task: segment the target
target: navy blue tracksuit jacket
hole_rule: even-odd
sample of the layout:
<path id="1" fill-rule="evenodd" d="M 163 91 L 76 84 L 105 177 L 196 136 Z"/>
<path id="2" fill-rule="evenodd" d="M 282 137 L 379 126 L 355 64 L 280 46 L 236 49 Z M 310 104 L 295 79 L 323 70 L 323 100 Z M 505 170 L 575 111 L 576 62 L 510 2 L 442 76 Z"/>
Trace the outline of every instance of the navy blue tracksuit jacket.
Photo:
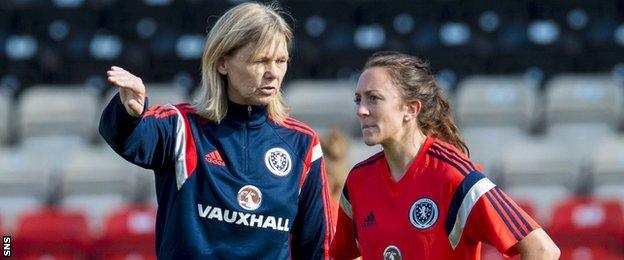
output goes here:
<path id="1" fill-rule="evenodd" d="M 227 117 L 218 125 L 199 116 L 188 104 L 149 107 L 138 119 L 128 115 L 117 93 L 102 114 L 99 131 L 109 145 L 121 156 L 134 164 L 154 170 L 158 204 L 156 231 L 156 248 L 158 257 L 165 259 L 322 259 L 328 259 L 329 245 L 333 227 L 330 221 L 330 210 L 326 176 L 318 137 L 308 126 L 290 117 L 280 124 L 268 119 L 266 106 L 239 105 L 229 101 Z"/>

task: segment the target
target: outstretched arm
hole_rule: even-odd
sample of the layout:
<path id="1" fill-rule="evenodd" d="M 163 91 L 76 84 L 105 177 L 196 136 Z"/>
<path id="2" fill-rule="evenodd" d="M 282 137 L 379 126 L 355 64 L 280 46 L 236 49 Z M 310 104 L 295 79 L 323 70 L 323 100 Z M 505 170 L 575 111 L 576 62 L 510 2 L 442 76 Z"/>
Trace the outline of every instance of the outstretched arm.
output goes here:
<path id="1" fill-rule="evenodd" d="M 497 187 L 494 187 L 481 197 L 470 213 L 466 229 L 466 235 L 473 239 L 485 242 L 494 246 L 502 253 L 509 257 L 513 256 L 519 253 L 522 259 L 558 259 L 560 252 L 556 245 L 536 221 L 521 208 L 507 194 Z"/>
<path id="2" fill-rule="evenodd" d="M 146 168 L 155 169 L 171 163 L 171 159 L 175 144 L 175 129 L 178 124 L 178 118 L 175 107 L 156 106 L 146 110 L 148 102 L 146 95 L 146 91 L 141 79 L 118 67 L 113 67 L 107 72 L 109 81 L 119 88 L 119 94 L 113 98 L 103 112 L 100 120 L 99 131 L 102 136 L 114 151 L 130 162 Z"/>

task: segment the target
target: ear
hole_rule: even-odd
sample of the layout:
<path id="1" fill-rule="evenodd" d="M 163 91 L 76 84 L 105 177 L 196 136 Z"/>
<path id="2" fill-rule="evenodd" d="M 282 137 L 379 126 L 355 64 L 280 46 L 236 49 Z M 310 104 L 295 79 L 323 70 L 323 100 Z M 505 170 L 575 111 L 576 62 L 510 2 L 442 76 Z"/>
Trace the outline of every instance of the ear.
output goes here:
<path id="1" fill-rule="evenodd" d="M 223 75 L 227 75 L 228 69 L 228 65 L 226 59 L 226 57 L 221 57 L 217 62 L 217 69 L 219 73 Z"/>
<path id="2" fill-rule="evenodd" d="M 406 108 L 406 112 L 404 115 L 404 121 L 409 121 L 417 118 L 421 110 L 422 106 L 422 105 L 421 101 L 417 100 L 409 102 L 405 103 Z"/>

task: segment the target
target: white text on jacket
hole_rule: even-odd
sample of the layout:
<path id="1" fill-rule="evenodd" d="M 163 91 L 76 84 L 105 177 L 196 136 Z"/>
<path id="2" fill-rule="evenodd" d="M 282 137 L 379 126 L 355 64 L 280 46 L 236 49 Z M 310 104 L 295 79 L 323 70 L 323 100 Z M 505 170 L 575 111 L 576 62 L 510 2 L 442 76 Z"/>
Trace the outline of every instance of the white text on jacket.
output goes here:
<path id="1" fill-rule="evenodd" d="M 239 225 L 256 227 L 261 228 L 270 228 L 274 230 L 289 232 L 289 219 L 284 219 L 281 217 L 267 216 L 256 214 L 244 213 L 226 209 L 224 210 L 218 207 L 214 207 L 207 205 L 205 208 L 202 204 L 198 204 L 198 210 L 199 216 L 203 218 L 216 220 Z"/>

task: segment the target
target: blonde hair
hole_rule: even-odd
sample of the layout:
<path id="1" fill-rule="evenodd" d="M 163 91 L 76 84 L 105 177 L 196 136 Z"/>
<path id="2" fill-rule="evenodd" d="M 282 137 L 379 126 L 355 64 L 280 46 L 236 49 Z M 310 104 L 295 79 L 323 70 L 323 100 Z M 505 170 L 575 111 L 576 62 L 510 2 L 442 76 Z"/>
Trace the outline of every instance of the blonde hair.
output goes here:
<path id="1" fill-rule="evenodd" d="M 422 107 L 417 119 L 418 125 L 425 135 L 437 138 L 449 143 L 469 156 L 469 150 L 465 142 L 461 136 L 459 130 L 454 121 L 451 107 L 442 92 L 441 88 L 436 84 L 434 76 L 427 62 L 417 57 L 397 52 L 377 52 L 370 57 L 366 63 L 365 68 L 378 67 L 385 68 L 398 88 L 403 100 L 407 102 L 411 101 L 418 100 L 422 103 Z"/>
<path id="2" fill-rule="evenodd" d="M 199 100 L 194 100 L 193 107 L 198 114 L 218 124 L 226 116 L 228 108 L 227 83 L 227 77 L 219 73 L 217 69 L 220 59 L 235 52 L 248 44 L 254 44 L 255 49 L 253 55 L 256 56 L 277 37 L 283 37 L 289 47 L 293 36 L 292 30 L 281 15 L 286 15 L 275 2 L 269 5 L 254 3 L 243 3 L 229 10 L 219 18 L 208 34 L 206 41 L 202 58 L 202 69 L 201 94 Z M 287 115 L 281 91 L 278 92 L 268 105 L 268 114 L 270 119 L 277 122 L 282 122 Z"/>

